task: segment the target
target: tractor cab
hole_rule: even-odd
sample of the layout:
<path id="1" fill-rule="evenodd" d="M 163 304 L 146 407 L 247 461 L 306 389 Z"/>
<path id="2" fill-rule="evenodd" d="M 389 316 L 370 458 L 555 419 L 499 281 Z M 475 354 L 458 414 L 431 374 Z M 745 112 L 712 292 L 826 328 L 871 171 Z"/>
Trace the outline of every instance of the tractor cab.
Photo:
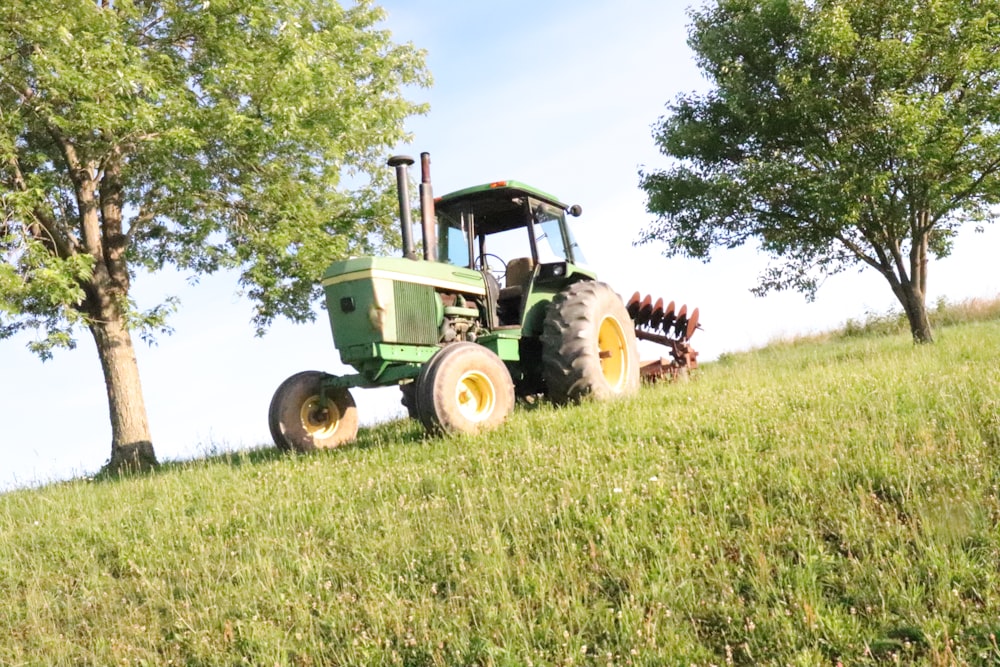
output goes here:
<path id="1" fill-rule="evenodd" d="M 437 260 L 483 272 L 496 309 L 494 326 L 521 326 L 531 301 L 528 297 L 537 285 L 555 281 L 564 286 L 569 276 L 580 271 L 579 265 L 586 261 L 566 222 L 567 213 L 578 217 L 581 211 L 579 206 L 568 207 L 550 195 L 517 181 L 502 181 L 464 189 L 441 197 L 434 203 L 437 222 Z"/>

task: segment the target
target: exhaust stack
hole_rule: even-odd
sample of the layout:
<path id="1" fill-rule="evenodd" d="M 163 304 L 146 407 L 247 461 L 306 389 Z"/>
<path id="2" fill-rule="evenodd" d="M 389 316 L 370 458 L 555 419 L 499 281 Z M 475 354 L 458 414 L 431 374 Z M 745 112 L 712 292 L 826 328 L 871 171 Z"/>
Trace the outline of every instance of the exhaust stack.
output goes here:
<path id="1" fill-rule="evenodd" d="M 436 225 L 433 195 L 430 176 L 430 156 L 429 152 L 422 152 L 421 157 L 421 182 L 419 187 L 422 229 L 423 255 L 425 260 L 436 261 L 436 252 L 437 246 L 435 229 Z"/>
<path id="2" fill-rule="evenodd" d="M 412 233 L 412 222 L 408 188 L 408 167 L 415 162 L 411 157 L 402 155 L 392 156 L 388 161 L 388 166 L 395 168 L 397 180 L 397 190 L 399 202 L 403 256 L 409 259 L 417 260 Z"/>

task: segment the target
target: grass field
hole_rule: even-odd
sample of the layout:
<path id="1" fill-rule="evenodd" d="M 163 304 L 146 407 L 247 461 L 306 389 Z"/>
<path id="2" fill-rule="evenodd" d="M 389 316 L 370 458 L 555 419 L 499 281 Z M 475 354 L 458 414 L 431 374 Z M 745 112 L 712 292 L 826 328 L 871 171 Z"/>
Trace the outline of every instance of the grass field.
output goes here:
<path id="1" fill-rule="evenodd" d="M 314 456 L 286 456 L 267 449 L 165 466 L 151 477 L 67 483 L 0 496 L 0 665 L 993 665 L 1000 664 L 1000 320 L 994 318 L 958 317 L 936 331 L 937 344 L 917 348 L 890 318 L 877 318 L 813 340 L 784 342 L 705 365 L 694 382 L 655 386 L 619 403 L 519 409 L 501 430 L 479 437 L 425 438 L 417 425 L 403 420 L 362 431 L 358 445 Z"/>

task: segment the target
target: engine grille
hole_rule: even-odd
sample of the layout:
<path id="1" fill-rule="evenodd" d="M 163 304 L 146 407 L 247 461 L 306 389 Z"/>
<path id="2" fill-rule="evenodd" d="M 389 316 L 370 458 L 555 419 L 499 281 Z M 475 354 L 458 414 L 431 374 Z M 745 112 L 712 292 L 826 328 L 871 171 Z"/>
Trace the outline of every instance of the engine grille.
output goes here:
<path id="1" fill-rule="evenodd" d="M 405 344 L 424 344 L 431 345 L 437 343 L 439 335 L 437 317 L 438 310 L 437 297 L 433 288 L 429 286 L 405 282 L 396 282 L 394 286 L 394 312 L 396 320 L 397 342 Z"/>

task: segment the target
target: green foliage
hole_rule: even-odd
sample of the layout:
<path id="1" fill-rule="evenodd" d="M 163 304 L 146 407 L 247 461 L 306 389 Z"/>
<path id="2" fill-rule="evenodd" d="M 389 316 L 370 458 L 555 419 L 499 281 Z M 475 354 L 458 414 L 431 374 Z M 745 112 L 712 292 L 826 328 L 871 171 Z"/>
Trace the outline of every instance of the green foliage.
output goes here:
<path id="1" fill-rule="evenodd" d="M 0 664 L 620 665 L 987 665 L 996 664 L 1000 609 L 1000 463 L 1000 373 L 995 362 L 1000 326 L 996 319 L 944 328 L 935 347 L 914 347 L 905 334 L 776 346 L 703 366 L 696 381 L 649 388 L 622 402 L 555 409 L 545 405 L 519 409 L 500 431 L 479 437 L 426 438 L 414 422 L 401 421 L 362 431 L 357 446 L 311 456 L 285 456 L 273 450 L 225 454 L 204 461 L 167 465 L 147 477 L 67 483 L 0 496 Z"/>
<path id="2" fill-rule="evenodd" d="M 331 259 L 372 248 L 391 234 L 392 198 L 387 192 L 382 152 L 404 139 L 403 120 L 424 108 L 403 98 L 404 88 L 428 84 L 420 50 L 392 43 L 390 33 L 378 27 L 384 12 L 366 0 L 345 8 L 333 0 L 153 0 L 52 0 L 9 0 L 0 5 L 0 275 L 4 289 L 0 325 L 66 331 L 75 309 L 90 318 L 80 289 L 88 283 L 87 268 L 106 263 L 119 303 L 128 310 L 128 276 L 137 268 L 155 270 L 169 264 L 194 274 L 238 267 L 242 289 L 256 302 L 255 322 L 262 329 L 276 316 L 308 319 L 318 290 L 316 278 Z M 129 316 L 159 326 L 163 309 Z"/>
<path id="3" fill-rule="evenodd" d="M 64 258 L 54 257 L 40 243 L 22 240 L 20 249 L 8 238 L 0 238 L 0 248 L 7 241 L 7 248 L 17 249 L 9 255 L 16 258 L 12 263 L 0 262 L 0 339 L 9 337 L 23 327 L 41 331 L 43 336 L 29 343 L 29 348 L 44 360 L 50 359 L 55 348 L 72 348 L 76 345 L 71 329 L 81 321 L 80 314 L 70 306 L 84 299 L 81 284 L 91 278 L 92 258 L 86 255 L 77 255 Z"/>
<path id="4" fill-rule="evenodd" d="M 666 252 L 707 259 L 714 247 L 735 247 L 752 241 L 776 260 L 761 276 L 758 291 L 793 288 L 813 294 L 823 277 L 861 263 L 883 273 L 909 314 L 911 297 L 923 301 L 927 255 L 947 256 L 955 230 L 966 220 L 985 221 L 1000 198 L 1000 5 L 996 0 L 884 0 L 715 0 L 693 14 L 689 42 L 712 88 L 707 93 L 684 95 L 674 101 L 654 132 L 662 153 L 676 160 L 668 170 L 641 173 L 649 210 L 659 218 L 644 234 L 642 241 L 666 241 Z"/>

